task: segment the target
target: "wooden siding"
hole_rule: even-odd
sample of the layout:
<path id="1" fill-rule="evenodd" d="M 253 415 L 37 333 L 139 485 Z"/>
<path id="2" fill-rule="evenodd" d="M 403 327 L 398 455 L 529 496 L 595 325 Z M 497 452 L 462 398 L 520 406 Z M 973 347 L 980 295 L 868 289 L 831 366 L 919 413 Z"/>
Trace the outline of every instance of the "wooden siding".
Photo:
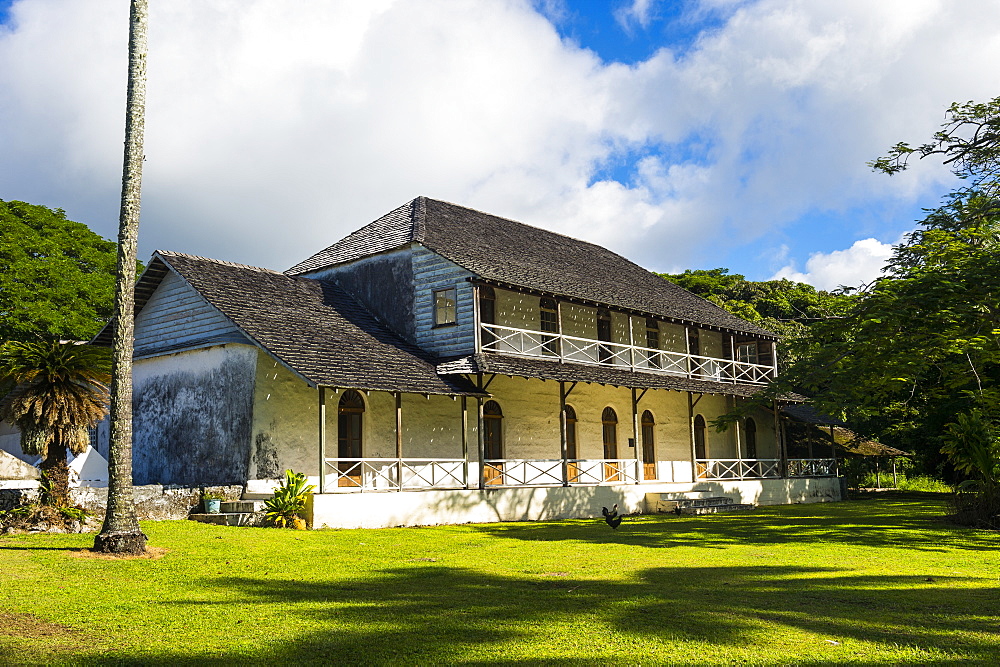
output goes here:
<path id="1" fill-rule="evenodd" d="M 446 357 L 473 354 L 475 347 L 473 288 L 468 279 L 474 274 L 420 245 L 413 245 L 412 255 L 415 297 L 414 312 L 416 343 L 421 348 L 441 357 Z M 438 327 L 434 326 L 433 290 L 456 288 L 456 324 Z"/>
<path id="2" fill-rule="evenodd" d="M 411 255 L 411 248 L 407 247 L 366 257 L 320 270 L 302 274 L 308 278 L 333 281 L 357 300 L 373 315 L 395 333 L 410 342 L 416 344 L 413 313 L 414 289 Z"/>
<path id="3" fill-rule="evenodd" d="M 208 303 L 173 271 L 169 271 L 165 276 L 136 318 L 135 325 L 135 344 L 136 356 L 143 356 L 156 351 L 181 349 L 187 347 L 195 347 L 207 343 L 248 342 L 237 327 Z"/>

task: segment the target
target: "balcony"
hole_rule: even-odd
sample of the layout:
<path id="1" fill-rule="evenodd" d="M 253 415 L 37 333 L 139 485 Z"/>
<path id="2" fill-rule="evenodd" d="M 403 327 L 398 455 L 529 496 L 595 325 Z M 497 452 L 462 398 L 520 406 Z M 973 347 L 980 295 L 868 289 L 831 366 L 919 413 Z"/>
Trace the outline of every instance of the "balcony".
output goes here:
<path id="1" fill-rule="evenodd" d="M 702 356 L 619 343 L 601 341 L 554 333 L 540 332 L 493 324 L 482 323 L 481 328 L 481 351 L 593 365 L 608 366 L 626 370 L 658 373 L 719 382 L 761 385 L 768 383 L 775 373 L 772 366 Z"/>

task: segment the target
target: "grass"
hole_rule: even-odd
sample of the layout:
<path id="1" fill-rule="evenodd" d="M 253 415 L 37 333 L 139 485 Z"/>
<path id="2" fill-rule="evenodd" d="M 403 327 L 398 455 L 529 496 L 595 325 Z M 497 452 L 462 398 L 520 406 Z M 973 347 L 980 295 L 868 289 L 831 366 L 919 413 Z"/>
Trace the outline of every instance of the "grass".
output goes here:
<path id="1" fill-rule="evenodd" d="M 629 517 L 616 533 L 597 521 L 493 524 L 381 530 L 301 531 L 217 527 L 182 521 L 143 523 L 151 544 L 169 551 L 157 559 L 109 560 L 81 557 L 93 537 L 72 535 L 0 536 L 0 664 L 416 664 L 469 662 L 758 664 L 1000 662 L 1000 536 L 944 524 L 946 505 L 941 495 L 884 493 L 851 502 L 762 508 L 752 513 L 685 518 L 670 516 Z"/>

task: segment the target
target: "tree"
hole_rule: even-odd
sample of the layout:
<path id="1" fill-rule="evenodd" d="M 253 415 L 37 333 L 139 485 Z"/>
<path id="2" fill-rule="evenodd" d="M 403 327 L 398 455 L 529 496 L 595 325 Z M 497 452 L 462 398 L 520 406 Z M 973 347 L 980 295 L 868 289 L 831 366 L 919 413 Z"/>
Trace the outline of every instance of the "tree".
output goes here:
<path id="1" fill-rule="evenodd" d="M 21 448 L 24 453 L 43 456 L 41 468 L 48 483 L 46 503 L 58 507 L 69 506 L 67 449 L 77 455 L 82 454 L 90 442 L 88 430 L 107 414 L 108 388 L 110 365 L 107 350 L 70 342 L 44 341 L 30 342 L 10 341 L 0 347 L 0 379 L 12 382 L 15 387 L 0 405 L 0 417 L 16 425 L 21 433 Z"/>
<path id="2" fill-rule="evenodd" d="M 810 285 L 787 280 L 749 281 L 741 274 L 730 274 L 728 269 L 719 268 L 710 270 L 687 270 L 681 274 L 659 274 L 664 278 L 744 319 L 755 323 L 782 336 L 786 344 L 778 361 L 783 369 L 801 355 L 809 355 L 809 350 L 799 344 L 811 323 L 825 319 L 844 315 L 853 299 L 853 295 L 843 292 L 828 292 L 816 289 Z"/>
<path id="3" fill-rule="evenodd" d="M 1000 104 L 1000 97 L 987 103 L 952 105 L 945 123 L 932 142 L 915 149 L 900 143 L 885 157 L 872 162 L 873 167 L 893 175 L 906 168 L 907 158 L 941 156 L 965 184 L 945 197 L 941 206 L 931 212 L 895 251 L 883 277 L 859 295 L 844 318 L 823 321 L 810 328 L 808 338 L 815 355 L 791 368 L 771 390 L 795 389 L 811 395 L 823 411 L 848 417 L 854 424 L 866 422 L 869 433 L 880 429 L 905 448 L 919 450 L 930 464 L 941 464 L 942 445 L 953 466 L 962 467 L 958 449 L 970 440 L 954 438 L 963 421 L 979 419 L 992 428 L 1000 424 L 1000 230 Z"/>
<path id="4" fill-rule="evenodd" d="M 132 359 L 134 348 L 134 275 L 131 268 L 136 265 L 137 243 L 141 197 L 144 126 L 148 11 L 148 0 L 132 0 L 130 6 L 129 60 L 123 177 L 119 228 L 114 317 L 109 458 L 109 487 L 105 520 L 93 546 L 96 551 L 121 554 L 140 554 L 145 552 L 147 538 L 140 528 L 135 510 L 132 486 Z"/>
<path id="5" fill-rule="evenodd" d="M 63 211 L 17 201 L 0 201 L 0 340 L 36 340 L 40 338 L 86 340 L 94 336 L 112 315 L 116 247 L 114 242 L 103 239 L 82 224 L 67 219 Z"/>

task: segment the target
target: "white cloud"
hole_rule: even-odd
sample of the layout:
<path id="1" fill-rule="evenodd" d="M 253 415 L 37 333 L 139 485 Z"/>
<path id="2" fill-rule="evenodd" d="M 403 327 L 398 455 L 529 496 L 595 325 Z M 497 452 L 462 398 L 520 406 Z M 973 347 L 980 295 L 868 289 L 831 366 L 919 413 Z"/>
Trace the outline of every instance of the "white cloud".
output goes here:
<path id="1" fill-rule="evenodd" d="M 819 252 L 811 254 L 806 262 L 804 272 L 795 271 L 793 265 L 787 265 L 770 278 L 771 280 L 786 279 L 810 284 L 819 289 L 832 290 L 842 286 L 857 287 L 870 283 L 881 275 L 881 271 L 892 253 L 892 245 L 880 242 L 873 238 L 856 241 L 850 248 L 824 253 Z"/>
<path id="2" fill-rule="evenodd" d="M 152 4 L 142 250 L 162 247 L 282 269 L 418 194 L 439 197 L 608 245 L 654 270 L 711 261 L 716 267 L 747 241 L 773 238 L 775 247 L 801 233 L 793 224 L 812 210 L 837 211 L 888 200 L 933 204 L 947 174 L 927 163 L 893 179 L 871 174 L 864 163 L 898 140 L 921 141 L 935 129 L 950 101 L 993 97 L 994 63 L 1000 60 L 1000 4 L 971 0 L 960 13 L 942 0 L 868 2 L 768 0 L 726 5 L 726 25 L 703 35 L 680 59 L 665 49 L 639 65 L 610 64 L 562 37 L 536 6 L 553 15 L 563 3 L 520 0 L 384 0 L 363 3 L 328 0 L 174 0 Z M 0 32 L 0 196 L 59 206 L 109 237 L 116 231 L 126 68 L 127 4 L 93 0 L 22 0 L 13 5 L 14 28 Z M 599 175 L 603 166 L 626 158 L 635 161 L 622 184 Z M 901 221 L 886 221 L 883 228 L 858 231 L 845 222 L 844 237 L 896 235 Z M 656 11 L 654 1 L 628 4 L 636 22 Z"/>
<path id="3" fill-rule="evenodd" d="M 633 24 L 637 24 L 643 28 L 648 28 L 655 15 L 655 7 L 658 0 L 632 0 L 631 4 L 624 5 L 614 10 L 614 17 L 621 27 L 627 31 L 631 30 Z"/>

